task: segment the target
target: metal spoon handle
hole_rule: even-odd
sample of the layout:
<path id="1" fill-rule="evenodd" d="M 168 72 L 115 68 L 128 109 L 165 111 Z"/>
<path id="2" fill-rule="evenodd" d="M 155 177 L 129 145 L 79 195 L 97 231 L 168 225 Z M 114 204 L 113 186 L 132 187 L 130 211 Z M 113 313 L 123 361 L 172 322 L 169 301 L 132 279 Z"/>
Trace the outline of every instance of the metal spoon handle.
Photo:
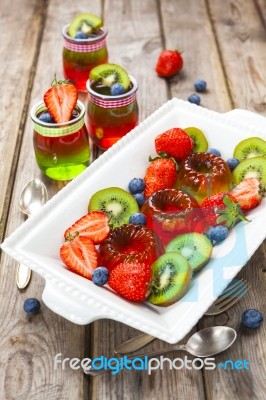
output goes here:
<path id="1" fill-rule="evenodd" d="M 22 264 L 20 264 L 17 266 L 16 275 L 16 280 L 17 286 L 19 289 L 23 289 L 27 287 L 30 281 L 31 277 L 31 269 L 26 266 Z"/>
<path id="2" fill-rule="evenodd" d="M 118 354 L 125 354 L 133 352 L 143 347 L 155 339 L 153 336 L 143 333 L 126 341 L 121 344 L 115 349 L 115 353 Z"/>
<path id="3" fill-rule="evenodd" d="M 181 345 L 176 345 L 173 347 L 165 349 L 155 352 L 144 353 L 128 357 L 126 357 L 126 361 L 132 360 L 136 358 L 140 359 L 138 358 L 149 357 L 147 358 L 156 357 L 162 355 L 166 353 L 171 352 L 178 350 L 182 350 L 187 351 L 187 345 L 185 344 L 179 344 Z M 84 368 L 84 373 L 88 375 L 92 375 L 95 376 L 105 374 L 112 371 L 111 367 L 108 369 L 93 369 L 85 370 Z M 117 362 L 112 362 L 114 363 L 110 363 L 110 366 L 117 366 Z M 123 359 L 123 357 L 120 358 Z"/>
<path id="4" fill-rule="evenodd" d="M 16 275 L 16 282 L 18 289 L 23 290 L 21 289 L 25 289 L 28 285 L 30 281 L 32 274 L 32 272 L 30 268 L 22 264 L 20 264 L 17 266 Z"/>
<path id="5" fill-rule="evenodd" d="M 43 182 L 38 179 L 33 179 L 26 184 L 22 190 L 20 196 L 20 203 L 19 203 L 21 211 L 29 217 L 37 212 L 42 206 L 42 205 L 46 203 L 48 199 L 48 193 L 46 187 Z M 18 289 L 25 289 L 30 281 L 31 275 L 31 269 L 21 264 L 17 266 L 16 275 L 16 281 Z"/>

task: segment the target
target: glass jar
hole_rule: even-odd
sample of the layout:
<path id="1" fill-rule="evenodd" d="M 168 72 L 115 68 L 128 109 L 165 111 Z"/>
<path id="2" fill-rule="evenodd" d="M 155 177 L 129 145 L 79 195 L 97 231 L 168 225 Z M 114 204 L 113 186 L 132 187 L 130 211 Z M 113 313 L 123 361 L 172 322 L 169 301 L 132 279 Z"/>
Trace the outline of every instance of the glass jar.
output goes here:
<path id="1" fill-rule="evenodd" d="M 83 103 L 78 100 L 75 110 L 78 112 L 78 116 L 67 122 L 61 123 L 46 123 L 37 118 L 43 111 L 47 111 L 46 105 L 42 102 L 37 103 L 31 110 L 31 118 L 34 126 L 33 141 L 36 160 L 41 171 L 50 178 L 56 180 L 70 180 L 74 178 L 88 167 L 90 156 L 90 151 L 88 135 L 84 120 L 85 110 Z"/>
<path id="2" fill-rule="evenodd" d="M 64 39 L 63 60 L 63 69 L 65 78 L 75 85 L 79 91 L 86 91 L 86 85 L 91 69 L 98 65 L 108 62 L 108 56 L 106 44 L 106 37 L 108 32 L 105 27 L 100 28 L 100 32 L 97 36 L 86 39 L 76 39 L 69 36 L 67 32 L 70 25 L 66 25 L 62 30 L 62 34 Z"/>
<path id="3" fill-rule="evenodd" d="M 136 92 L 138 87 L 136 80 L 130 75 L 131 88 L 128 92 L 121 95 L 113 96 L 100 94 L 93 90 L 93 81 L 87 80 L 87 89 L 89 93 L 89 97 L 87 109 L 88 119 L 88 130 L 90 137 L 96 146 L 104 150 L 109 148 L 134 128 L 138 124 L 139 116 L 138 105 L 136 96 Z"/>

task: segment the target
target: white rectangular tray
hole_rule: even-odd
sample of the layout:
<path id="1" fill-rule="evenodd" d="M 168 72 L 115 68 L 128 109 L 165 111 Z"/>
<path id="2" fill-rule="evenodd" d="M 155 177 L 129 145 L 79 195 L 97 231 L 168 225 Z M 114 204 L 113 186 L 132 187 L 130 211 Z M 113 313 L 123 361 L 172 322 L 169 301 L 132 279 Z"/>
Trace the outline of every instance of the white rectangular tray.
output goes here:
<path id="1" fill-rule="evenodd" d="M 79 176 L 70 183 L 55 196 L 35 215 L 22 224 L 2 245 L 2 249 L 17 261 L 26 265 L 46 279 L 43 297 L 45 304 L 56 313 L 77 324 L 87 324 L 97 319 L 108 318 L 119 321 L 170 343 L 174 343 L 182 339 L 198 321 L 216 298 L 245 264 L 266 236 L 266 224 L 265 201 L 257 208 L 249 214 L 250 223 L 240 223 L 231 231 L 227 240 L 214 248 L 212 259 L 202 271 L 194 277 L 190 289 L 185 297 L 175 304 L 166 308 L 156 307 L 148 303 L 134 304 L 123 299 L 107 288 L 102 288 L 66 269 L 60 259 L 59 250 L 63 240 L 63 233 L 71 224 L 87 212 L 87 206 L 91 195 L 100 189 L 111 186 L 118 186 L 127 190 L 128 181 L 136 176 L 143 176 L 148 163 L 149 155 L 155 156 L 154 137 L 169 128 L 195 126 L 202 130 L 206 135 L 210 146 L 221 150 L 224 159 L 231 157 L 235 145 L 244 138 L 255 136 L 266 138 L 266 119 L 255 114 L 238 109 L 223 115 L 177 99 L 172 99 L 165 104 L 98 159 Z"/>

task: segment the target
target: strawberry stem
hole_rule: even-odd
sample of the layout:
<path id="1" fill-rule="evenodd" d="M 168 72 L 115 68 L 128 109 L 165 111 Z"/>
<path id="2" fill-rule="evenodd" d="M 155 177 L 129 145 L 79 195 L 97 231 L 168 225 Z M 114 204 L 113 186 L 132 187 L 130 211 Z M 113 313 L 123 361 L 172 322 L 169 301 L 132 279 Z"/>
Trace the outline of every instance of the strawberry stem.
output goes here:
<path id="1" fill-rule="evenodd" d="M 157 159 L 163 159 L 163 158 L 172 160 L 176 165 L 177 166 L 176 160 L 172 157 L 170 157 L 167 153 L 163 152 L 159 152 L 158 154 L 159 155 L 153 158 L 150 155 L 149 158 L 149 162 L 151 162 Z"/>
<path id="2" fill-rule="evenodd" d="M 66 235 L 65 240 L 66 241 L 71 241 L 75 239 L 79 234 L 79 232 L 77 231 L 73 233 L 70 233 L 70 232 Z"/>
<path id="3" fill-rule="evenodd" d="M 54 77 L 51 83 L 51 87 L 64 84 L 71 84 L 69 80 L 61 80 L 57 81 L 56 73 L 55 72 Z"/>
<path id="4" fill-rule="evenodd" d="M 223 200 L 225 207 L 224 209 L 220 209 L 215 212 L 218 214 L 216 221 L 217 224 L 224 224 L 229 228 L 235 225 L 238 221 L 242 220 L 243 221 L 250 222 L 250 220 L 249 220 L 244 216 L 240 206 L 239 203 L 234 203 L 230 197 L 226 196 L 225 196 Z"/>

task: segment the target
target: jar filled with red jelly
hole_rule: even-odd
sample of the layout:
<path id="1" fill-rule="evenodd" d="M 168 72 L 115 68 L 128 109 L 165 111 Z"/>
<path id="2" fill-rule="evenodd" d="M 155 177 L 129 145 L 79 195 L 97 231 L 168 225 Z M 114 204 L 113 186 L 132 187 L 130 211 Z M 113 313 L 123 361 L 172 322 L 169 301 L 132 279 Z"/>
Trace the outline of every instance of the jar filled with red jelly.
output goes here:
<path id="1" fill-rule="evenodd" d="M 106 37 L 108 32 L 106 27 L 102 26 L 98 31 L 86 38 L 78 38 L 69 36 L 68 30 L 70 25 L 66 25 L 62 30 L 62 34 L 64 39 L 63 58 L 63 69 L 65 78 L 75 85 L 79 91 L 86 91 L 86 85 L 91 69 L 98 65 L 108 62 L 108 55 L 106 43 Z"/>
<path id="2" fill-rule="evenodd" d="M 89 95 L 87 110 L 88 118 L 88 130 L 90 137 L 96 146 L 104 150 L 106 150 L 118 141 L 134 128 L 135 128 L 139 120 L 139 112 L 136 94 L 138 88 L 138 84 L 134 77 L 130 76 L 130 83 L 129 87 L 125 93 L 117 95 L 111 95 L 109 87 L 99 84 L 92 80 L 88 80 L 87 84 L 87 88 Z"/>

